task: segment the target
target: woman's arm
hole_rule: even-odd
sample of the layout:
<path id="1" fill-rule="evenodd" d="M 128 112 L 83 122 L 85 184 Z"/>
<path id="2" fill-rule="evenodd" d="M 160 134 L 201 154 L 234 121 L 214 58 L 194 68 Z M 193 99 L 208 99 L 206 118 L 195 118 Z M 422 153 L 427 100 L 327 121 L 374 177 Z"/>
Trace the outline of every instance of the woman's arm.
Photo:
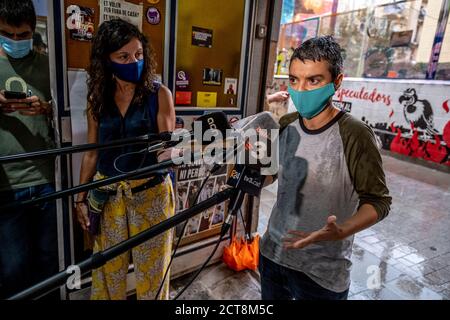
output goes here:
<path id="1" fill-rule="evenodd" d="M 170 132 L 174 131 L 175 127 L 175 110 L 171 91 L 162 84 L 159 90 L 158 95 L 159 108 L 157 116 L 157 122 L 160 133 L 169 131 Z"/>
<path id="2" fill-rule="evenodd" d="M 81 168 L 80 173 L 80 184 L 84 184 L 90 182 L 96 171 L 96 167 L 98 155 L 97 150 L 91 150 L 85 152 L 83 156 Z M 77 216 L 79 222 L 84 230 L 88 230 L 87 229 L 89 225 L 89 221 L 87 213 L 87 208 L 85 202 L 87 195 L 87 191 L 77 194 L 76 202 Z M 87 115 L 88 127 L 88 143 L 98 143 L 98 122 L 94 118 L 88 107 Z"/>
<path id="3" fill-rule="evenodd" d="M 169 89 L 162 84 L 158 93 L 158 98 L 159 108 L 157 116 L 157 121 L 159 132 L 173 132 L 175 129 L 175 123 L 176 119 L 175 112 L 172 95 Z M 170 158 L 172 153 L 172 149 L 171 148 L 162 150 L 157 153 L 158 159 L 159 162 Z"/>

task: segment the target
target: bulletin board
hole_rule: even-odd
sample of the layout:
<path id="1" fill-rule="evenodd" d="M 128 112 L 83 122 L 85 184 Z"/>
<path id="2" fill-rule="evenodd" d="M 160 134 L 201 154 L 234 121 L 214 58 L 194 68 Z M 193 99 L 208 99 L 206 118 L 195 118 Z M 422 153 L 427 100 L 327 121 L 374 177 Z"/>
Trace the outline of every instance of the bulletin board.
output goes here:
<path id="1" fill-rule="evenodd" d="M 154 56 L 157 62 L 156 71 L 157 74 L 161 75 L 163 71 L 163 66 L 165 21 L 165 12 L 166 0 L 152 1 L 158 3 L 150 3 L 150 1 L 134 0 L 128 0 L 127 2 L 135 4 L 143 3 L 143 12 L 142 31 L 149 39 L 154 52 Z M 89 66 L 90 60 L 91 42 L 71 39 L 69 31 L 65 23 L 65 30 L 67 57 L 67 64 L 68 68 L 81 69 L 85 69 Z M 64 13 L 70 5 L 75 5 L 93 9 L 94 23 L 94 34 L 98 29 L 100 18 L 99 16 L 100 12 L 99 2 L 104 0 L 64 0 Z M 151 11 L 158 11 L 160 15 L 160 21 L 156 24 L 152 24 L 146 19 L 148 9 L 152 7 Z M 65 21 L 66 23 L 69 17 L 69 13 L 65 13 Z"/>
<path id="2" fill-rule="evenodd" d="M 187 78 L 189 84 L 180 90 L 175 82 L 176 97 L 181 98 L 176 101 L 177 110 L 181 110 L 185 107 L 212 108 L 222 108 L 237 107 L 237 84 L 239 80 L 243 31 L 245 16 L 245 1 L 241 0 L 215 1 L 203 0 L 177 1 L 178 6 L 176 44 L 176 81 L 178 72 L 183 71 Z M 205 35 L 203 39 L 195 38 L 195 34 Z M 191 92 L 190 97 L 180 96 L 186 92 Z M 232 89 L 227 92 L 230 85 Z M 196 98 L 204 96 L 201 100 Z"/>

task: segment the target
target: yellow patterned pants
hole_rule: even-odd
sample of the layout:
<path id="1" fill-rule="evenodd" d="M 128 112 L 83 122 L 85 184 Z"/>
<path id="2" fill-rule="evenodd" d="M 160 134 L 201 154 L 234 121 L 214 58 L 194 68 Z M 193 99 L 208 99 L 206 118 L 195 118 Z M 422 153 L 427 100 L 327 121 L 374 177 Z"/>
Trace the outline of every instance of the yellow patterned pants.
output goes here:
<path id="1" fill-rule="evenodd" d="M 129 238 L 170 217 L 174 214 L 174 196 L 172 183 L 168 174 L 164 182 L 146 190 L 132 195 L 130 189 L 145 183 L 148 179 L 124 181 L 105 187 L 109 189 L 117 189 L 117 195 L 110 198 L 105 205 L 100 224 L 100 233 L 95 237 L 94 248 L 94 253 L 104 250 Z M 136 293 L 138 299 L 154 299 L 169 263 L 172 247 L 172 231 L 160 235 L 132 249 L 131 254 L 136 282 Z M 104 266 L 92 271 L 92 285 L 91 300 L 126 300 L 126 291 L 127 285 L 126 281 L 130 259 L 130 251 L 108 261 Z M 159 298 L 164 299 L 169 299 L 169 282 L 170 274 L 168 274 Z M 96 173 L 95 180 L 105 178 L 101 174 Z"/>

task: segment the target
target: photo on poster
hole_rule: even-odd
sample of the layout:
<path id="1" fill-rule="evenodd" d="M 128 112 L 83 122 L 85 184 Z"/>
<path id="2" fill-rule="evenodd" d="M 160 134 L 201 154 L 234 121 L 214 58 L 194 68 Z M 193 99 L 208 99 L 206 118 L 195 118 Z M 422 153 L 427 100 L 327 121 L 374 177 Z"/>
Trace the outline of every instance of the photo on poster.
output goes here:
<path id="1" fill-rule="evenodd" d="M 200 226 L 199 227 L 199 232 L 205 231 L 209 229 L 211 224 L 212 219 L 214 212 L 214 210 L 213 209 L 209 209 L 201 214 Z"/>
<path id="2" fill-rule="evenodd" d="M 189 236 L 198 233 L 199 229 L 200 220 L 200 216 L 198 215 L 189 220 L 188 224 L 187 224 L 184 236 Z"/>
<path id="3" fill-rule="evenodd" d="M 230 95 L 236 95 L 237 93 L 237 79 L 235 78 L 225 78 L 224 85 L 224 93 Z"/>
<path id="4" fill-rule="evenodd" d="M 66 26 L 69 31 L 70 37 L 72 40 L 85 41 L 92 41 L 94 33 L 94 9 L 80 6 L 76 5 L 71 5 L 67 7 L 66 12 L 68 16 L 66 20 Z"/>
<path id="5" fill-rule="evenodd" d="M 176 205 L 176 212 L 186 209 L 187 199 L 188 192 L 189 182 L 182 182 L 177 184 L 177 188 Z"/>
<path id="6" fill-rule="evenodd" d="M 218 204 L 215 208 L 215 211 L 211 222 L 211 226 L 213 226 L 222 223 L 224 220 L 225 209 L 225 205 L 224 203 L 220 203 L 222 204 Z"/>
<path id="7" fill-rule="evenodd" d="M 206 200 L 210 198 L 214 193 L 215 179 L 214 177 L 208 179 L 200 193 L 199 198 L 199 202 L 205 201 Z"/>
<path id="8" fill-rule="evenodd" d="M 194 200 L 195 202 L 195 198 L 200 188 L 202 180 L 195 180 L 195 181 L 191 181 L 188 192 L 186 205 L 184 205 L 188 208 L 190 208 L 195 205 Z"/>
<path id="9" fill-rule="evenodd" d="M 222 70 L 218 69 L 208 68 L 204 68 L 203 71 L 203 84 L 206 85 L 213 85 L 220 86 L 222 83 Z"/>
<path id="10" fill-rule="evenodd" d="M 212 44 L 213 30 L 209 29 L 202 28 L 194 26 L 192 26 L 192 45 L 198 46 L 201 47 L 211 48 Z"/>
<path id="11" fill-rule="evenodd" d="M 175 237 L 176 239 L 180 237 L 182 233 L 183 229 L 182 231 L 184 224 L 184 222 L 183 222 L 176 225 L 175 230 Z"/>
<path id="12" fill-rule="evenodd" d="M 214 188 L 214 194 L 222 191 L 227 187 L 226 182 L 227 177 L 228 176 L 224 175 L 216 178 L 216 182 Z M 225 168 L 226 170 L 226 167 Z"/>

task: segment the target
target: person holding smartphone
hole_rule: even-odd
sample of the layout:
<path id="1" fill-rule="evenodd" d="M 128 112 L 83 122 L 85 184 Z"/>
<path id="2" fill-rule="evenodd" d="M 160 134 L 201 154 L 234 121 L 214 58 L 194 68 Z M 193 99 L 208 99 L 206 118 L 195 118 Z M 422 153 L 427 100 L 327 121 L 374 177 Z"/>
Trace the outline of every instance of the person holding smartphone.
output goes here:
<path id="1" fill-rule="evenodd" d="M 16 1 L 0 0 L 0 156 L 5 156 L 49 149 L 54 147 L 53 136 L 49 120 L 51 113 L 51 101 L 48 57 L 33 50 L 33 36 L 36 25 L 36 14 L 31 0 Z M 8 297 L 58 272 L 57 238 L 56 207 L 54 201 L 31 207 L 20 207 L 0 212 L 0 298 Z M 30 160 L 0 164 L 0 205 L 27 200 L 54 192 L 54 158 L 42 158 L 34 160 Z"/>

